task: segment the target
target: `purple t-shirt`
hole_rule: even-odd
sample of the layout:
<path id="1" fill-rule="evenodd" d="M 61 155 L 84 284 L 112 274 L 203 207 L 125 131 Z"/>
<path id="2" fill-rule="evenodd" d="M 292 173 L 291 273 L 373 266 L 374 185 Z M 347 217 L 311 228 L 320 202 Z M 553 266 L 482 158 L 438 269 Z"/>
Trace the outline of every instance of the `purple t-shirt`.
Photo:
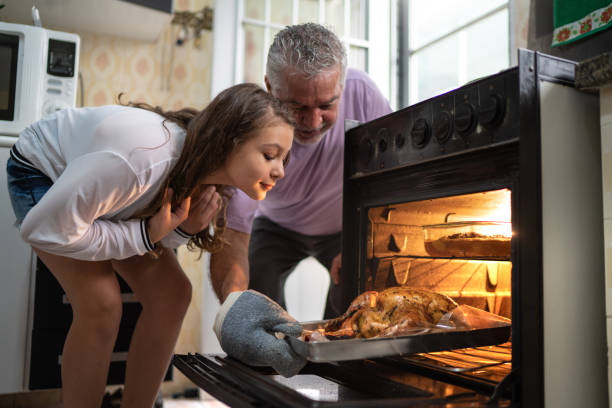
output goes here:
<path id="1" fill-rule="evenodd" d="M 337 122 L 318 143 L 310 145 L 301 144 L 294 139 L 289 162 L 285 170 L 285 176 L 277 182 L 275 187 L 267 193 L 267 197 L 261 201 L 253 200 L 237 188 L 230 202 L 227 212 L 227 227 L 250 234 L 252 222 L 255 216 L 264 216 L 285 228 L 307 235 L 325 235 L 340 232 L 342 227 L 343 149 L 344 151 L 344 119 L 350 119 L 365 123 L 391 112 L 389 104 L 371 79 L 363 72 L 348 68 L 338 111 Z"/>

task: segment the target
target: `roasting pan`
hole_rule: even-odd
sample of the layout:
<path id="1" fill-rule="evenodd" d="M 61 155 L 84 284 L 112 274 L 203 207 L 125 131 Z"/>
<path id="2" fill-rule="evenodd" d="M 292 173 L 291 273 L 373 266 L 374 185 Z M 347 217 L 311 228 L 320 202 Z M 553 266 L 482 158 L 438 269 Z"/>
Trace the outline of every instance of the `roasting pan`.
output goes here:
<path id="1" fill-rule="evenodd" d="M 347 339 L 318 342 L 308 342 L 298 338 L 288 337 L 288 341 L 296 353 L 313 362 L 332 362 L 387 357 L 473 347 L 478 347 L 499 344 L 508 341 L 511 335 L 511 324 L 496 327 L 473 329 L 451 329 L 433 328 L 420 331 L 410 335 L 362 339 Z M 303 329 L 314 330 L 325 324 L 326 320 L 302 322 Z"/>

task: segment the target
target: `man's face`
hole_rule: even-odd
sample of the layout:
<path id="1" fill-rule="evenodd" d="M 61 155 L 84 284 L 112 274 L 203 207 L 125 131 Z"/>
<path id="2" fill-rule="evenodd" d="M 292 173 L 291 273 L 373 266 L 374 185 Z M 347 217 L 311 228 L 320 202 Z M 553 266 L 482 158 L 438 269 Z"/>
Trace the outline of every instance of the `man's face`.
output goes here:
<path id="1" fill-rule="evenodd" d="M 286 69 L 279 78 L 279 84 L 271 84 L 266 76 L 266 84 L 270 92 L 278 99 L 288 104 L 296 123 L 295 136 L 296 141 L 302 144 L 316 144 L 336 122 L 342 89 L 340 70 L 340 66 L 321 73 L 311 79 L 291 68 Z"/>

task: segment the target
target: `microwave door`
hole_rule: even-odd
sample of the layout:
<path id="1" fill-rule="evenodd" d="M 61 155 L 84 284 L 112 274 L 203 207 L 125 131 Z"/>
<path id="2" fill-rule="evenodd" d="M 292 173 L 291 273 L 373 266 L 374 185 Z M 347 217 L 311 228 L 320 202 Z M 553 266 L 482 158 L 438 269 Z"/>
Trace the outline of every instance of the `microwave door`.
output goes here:
<path id="1" fill-rule="evenodd" d="M 19 40 L 18 35 L 0 34 L 0 120 L 10 121 L 14 120 L 15 110 L 16 78 L 18 58 Z"/>

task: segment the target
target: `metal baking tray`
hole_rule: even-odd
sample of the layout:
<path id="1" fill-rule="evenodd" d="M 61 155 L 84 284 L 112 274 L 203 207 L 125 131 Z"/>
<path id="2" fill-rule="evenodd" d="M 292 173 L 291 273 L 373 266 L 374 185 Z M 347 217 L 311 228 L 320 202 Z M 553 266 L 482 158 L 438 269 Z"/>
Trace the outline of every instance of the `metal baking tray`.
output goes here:
<path id="1" fill-rule="evenodd" d="M 398 356 L 417 353 L 423 353 L 463 348 L 476 347 L 499 344 L 509 340 L 511 333 L 511 324 L 498 327 L 464 330 L 434 328 L 415 334 L 391 337 L 382 337 L 365 339 L 361 338 L 325 341 L 319 342 L 306 342 L 298 338 L 288 337 L 289 342 L 295 352 L 313 362 L 329 362 Z M 323 325 L 326 321 L 310 321 L 301 323 L 304 329 L 314 330 Z"/>

